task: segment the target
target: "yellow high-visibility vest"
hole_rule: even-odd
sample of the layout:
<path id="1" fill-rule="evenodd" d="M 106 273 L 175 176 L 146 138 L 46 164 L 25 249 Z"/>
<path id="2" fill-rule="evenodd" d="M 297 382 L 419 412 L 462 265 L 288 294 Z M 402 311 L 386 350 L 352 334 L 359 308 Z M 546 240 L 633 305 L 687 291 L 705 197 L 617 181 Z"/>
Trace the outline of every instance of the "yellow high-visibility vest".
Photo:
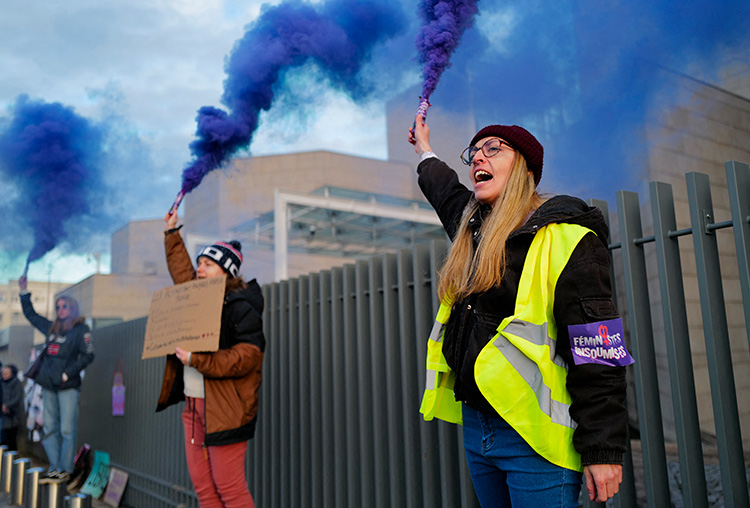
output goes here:
<path id="1" fill-rule="evenodd" d="M 538 230 L 527 254 L 521 276 L 513 315 L 504 319 L 497 328 L 497 332 L 478 355 L 474 370 L 475 381 L 480 391 L 492 406 L 526 441 L 535 451 L 555 465 L 582 472 L 580 456 L 571 443 L 576 424 L 569 415 L 571 399 L 566 387 L 567 365 L 555 352 L 557 329 L 553 314 L 555 290 L 558 279 L 578 243 L 591 230 L 582 226 L 570 224 L 550 224 Z M 427 380 L 420 410 L 426 421 L 435 418 L 458 424 L 462 424 L 461 403 L 456 401 L 453 392 L 454 376 L 442 353 L 443 338 L 453 303 L 450 298 L 443 298 L 428 342 L 427 361 Z"/>

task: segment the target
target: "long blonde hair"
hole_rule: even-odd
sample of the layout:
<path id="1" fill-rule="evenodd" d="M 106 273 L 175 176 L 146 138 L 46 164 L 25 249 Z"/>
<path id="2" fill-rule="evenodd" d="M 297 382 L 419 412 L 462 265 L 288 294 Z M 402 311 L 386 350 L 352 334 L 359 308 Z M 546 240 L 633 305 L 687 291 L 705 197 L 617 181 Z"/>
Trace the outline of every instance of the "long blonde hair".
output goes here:
<path id="1" fill-rule="evenodd" d="M 451 301 L 460 300 L 473 293 L 482 293 L 499 284 L 504 276 L 506 264 L 506 242 L 510 234 L 524 223 L 530 213 L 545 201 L 536 191 L 534 176 L 527 168 L 527 164 L 522 154 L 516 150 L 514 162 L 507 180 L 500 195 L 492 205 L 492 210 L 481 226 L 479 244 L 475 253 L 473 247 L 472 230 L 469 226 L 469 221 L 481 205 L 475 198 L 471 199 L 466 207 L 457 233 L 446 260 L 439 272 L 438 296 L 442 299 L 447 296 Z"/>

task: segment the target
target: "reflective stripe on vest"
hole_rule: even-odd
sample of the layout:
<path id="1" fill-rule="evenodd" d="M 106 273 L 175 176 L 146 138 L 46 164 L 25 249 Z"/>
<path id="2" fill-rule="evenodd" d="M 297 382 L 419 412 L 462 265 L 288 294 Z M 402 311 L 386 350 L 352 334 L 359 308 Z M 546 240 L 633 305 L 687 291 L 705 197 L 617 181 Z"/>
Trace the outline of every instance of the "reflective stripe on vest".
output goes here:
<path id="1" fill-rule="evenodd" d="M 564 361 L 555 355 L 557 330 L 553 314 L 555 288 L 559 277 L 578 243 L 590 230 L 581 226 L 568 224 L 549 224 L 537 232 L 527 254 L 520 280 L 513 315 L 504 319 L 498 328 L 498 332 L 480 352 L 474 370 L 478 388 L 495 410 L 541 455 L 557 465 L 581 471 L 580 456 L 571 443 L 576 424 L 569 415 L 570 396 L 566 388 L 567 367 Z M 435 373 L 432 384 L 427 384 L 421 410 L 426 420 L 435 417 L 461 423 L 460 404 L 453 398 L 439 393 L 448 387 L 440 384 L 443 378 L 451 377 L 450 388 L 453 386 L 452 375 L 442 355 L 442 329 L 439 341 L 428 340 L 428 379 L 432 368 Z M 442 302 L 440 310 L 450 312 L 451 303 Z M 448 317 L 439 312 L 439 321 L 447 324 Z M 446 409 L 439 406 L 448 402 Z"/>
<path id="2" fill-rule="evenodd" d="M 428 341 L 425 390 L 420 411 L 428 421 L 436 418 L 453 423 L 462 424 L 461 403 L 456 401 L 453 390 L 455 376 L 447 364 L 442 352 L 442 348 L 445 326 L 450 315 L 452 303 L 448 301 L 442 301 Z"/>

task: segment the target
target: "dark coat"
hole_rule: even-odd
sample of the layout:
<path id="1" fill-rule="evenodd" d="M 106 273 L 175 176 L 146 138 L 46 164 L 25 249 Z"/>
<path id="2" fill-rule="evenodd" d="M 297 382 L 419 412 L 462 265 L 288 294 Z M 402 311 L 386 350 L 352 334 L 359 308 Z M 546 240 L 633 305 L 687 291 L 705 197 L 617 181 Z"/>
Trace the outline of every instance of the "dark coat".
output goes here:
<path id="1" fill-rule="evenodd" d="M 456 375 L 454 391 L 457 400 L 483 412 L 498 416 L 496 412 L 478 389 L 474 377 L 474 366 L 477 357 L 504 318 L 513 314 L 519 281 L 528 250 L 537 230 L 550 223 L 565 223 L 582 225 L 596 232 L 586 234 L 572 254 L 557 283 L 554 308 L 554 316 L 557 326 L 556 352 L 568 365 L 567 387 L 572 399 L 570 414 L 577 424 L 572 443 L 581 456 L 583 465 L 598 464 L 621 464 L 626 447 L 627 424 L 625 368 L 591 364 L 574 365 L 567 326 L 618 318 L 618 314 L 612 300 L 607 242 L 608 230 L 600 211 L 571 196 L 557 196 L 548 200 L 535 211 L 526 223 L 510 235 L 506 244 L 507 262 L 504 278 L 499 285 L 482 294 L 474 294 L 463 300 L 455 303 L 446 329 L 443 352 L 447 362 Z M 474 193 L 459 182 L 456 173 L 438 158 L 430 157 L 418 165 L 419 186 L 436 211 L 450 237 L 455 238 L 465 207 Z M 474 232 L 474 248 L 478 245 L 481 225 L 490 208 L 482 206 L 469 221 Z"/>
<path id="2" fill-rule="evenodd" d="M 33 326 L 47 337 L 45 345 L 46 351 L 43 365 L 35 381 L 44 388 L 57 391 L 62 389 L 79 388 L 81 384 L 80 372 L 94 359 L 94 353 L 92 337 L 89 327 L 81 319 L 68 331 L 63 336 L 50 332 L 53 322 L 37 314 L 32 305 L 30 293 L 20 295 L 23 313 Z M 63 373 L 67 374 L 68 380 L 63 383 L 62 378 Z"/>
<path id="3" fill-rule="evenodd" d="M 219 346 L 219 351 L 204 353 L 191 353 L 190 366 L 196 368 L 204 377 L 206 435 L 205 444 L 209 446 L 229 444 L 248 440 L 254 435 L 262 374 L 262 363 L 265 344 L 261 318 L 264 304 L 262 292 L 254 278 L 245 289 L 232 292 L 225 296 L 222 312 Z M 175 231 L 165 235 L 165 245 L 169 270 L 175 283 L 186 282 L 195 278 L 195 270 L 179 233 Z M 157 411 L 184 400 L 183 365 L 175 355 L 168 355 Z"/>
<path id="4" fill-rule="evenodd" d="M 7 429 L 21 426 L 24 421 L 24 403 L 23 405 L 24 391 L 23 386 L 20 380 L 16 376 L 6 380 L 2 380 L 3 393 L 4 395 L 3 404 L 6 408 L 8 412 L 2 414 L 2 429 Z"/>

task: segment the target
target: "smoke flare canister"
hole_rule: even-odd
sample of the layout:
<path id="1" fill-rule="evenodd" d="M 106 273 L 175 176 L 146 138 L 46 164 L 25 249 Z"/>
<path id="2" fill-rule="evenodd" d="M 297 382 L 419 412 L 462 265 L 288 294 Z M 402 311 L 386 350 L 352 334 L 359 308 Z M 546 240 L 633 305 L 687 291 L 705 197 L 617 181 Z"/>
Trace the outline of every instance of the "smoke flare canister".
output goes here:
<path id="1" fill-rule="evenodd" d="M 420 104 L 418 108 L 417 112 L 415 116 L 421 115 L 424 122 L 425 118 L 426 120 L 427 111 L 431 105 L 428 99 L 420 96 Z M 414 134 L 416 126 L 416 118 L 410 132 Z"/>
<path id="2" fill-rule="evenodd" d="M 172 205 L 169 210 L 168 215 L 173 215 L 177 210 L 185 194 L 182 190 L 177 195 Z"/>

